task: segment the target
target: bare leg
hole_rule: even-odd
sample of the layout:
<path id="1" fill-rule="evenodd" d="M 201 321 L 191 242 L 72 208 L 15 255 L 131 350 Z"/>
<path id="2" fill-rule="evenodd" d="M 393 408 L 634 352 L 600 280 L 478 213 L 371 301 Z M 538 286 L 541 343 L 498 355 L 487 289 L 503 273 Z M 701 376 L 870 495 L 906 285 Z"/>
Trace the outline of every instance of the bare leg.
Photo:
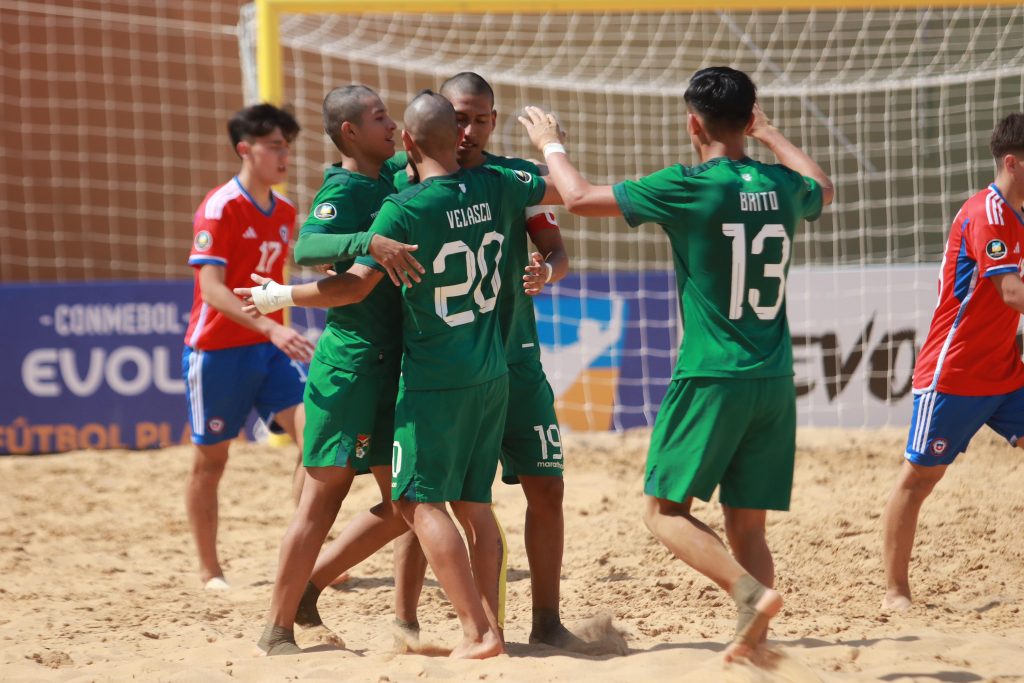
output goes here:
<path id="1" fill-rule="evenodd" d="M 193 538 L 198 551 L 200 580 L 205 585 L 213 578 L 223 578 L 223 572 L 219 562 L 216 545 L 218 526 L 218 488 L 228 457 L 230 440 L 211 445 L 195 445 L 193 463 L 187 482 L 186 493 L 186 510 Z"/>
<path id="2" fill-rule="evenodd" d="M 395 603 L 396 625 L 407 649 L 415 649 L 418 643 L 420 629 L 417 616 L 417 607 L 424 583 L 427 561 L 416 535 L 411 530 L 395 539 L 394 548 Z"/>
<path id="3" fill-rule="evenodd" d="M 737 633 L 737 640 L 727 648 L 725 655 L 726 660 L 749 656 L 753 649 L 750 643 L 760 641 L 761 631 L 766 630 L 768 620 L 778 612 L 782 605 L 781 596 L 773 589 L 760 586 L 729 553 L 720 539 L 710 528 L 691 515 L 692 498 L 680 503 L 646 496 L 645 523 L 651 531 L 676 557 L 706 576 L 732 595 L 741 609 L 750 608 L 758 618 L 753 626 L 757 633 L 751 634 L 744 629 Z M 757 588 L 753 592 L 744 588 Z"/>
<path id="4" fill-rule="evenodd" d="M 524 538 L 530 572 L 532 604 L 532 625 L 529 643 L 542 643 L 561 648 L 579 647 L 584 644 L 563 626 L 560 619 L 560 579 L 564 542 L 564 519 L 562 506 L 564 493 L 564 482 L 561 477 L 521 476 L 520 481 L 527 503 Z"/>
<path id="5" fill-rule="evenodd" d="M 281 426 L 297 445 L 297 461 L 293 472 L 292 489 L 293 502 L 298 506 L 305 477 L 305 473 L 302 466 L 303 450 L 303 435 L 305 424 L 305 409 L 302 403 L 275 414 L 274 421 Z"/>
<path id="6" fill-rule="evenodd" d="M 329 467 L 305 468 L 306 478 L 298 506 L 282 541 L 279 557 L 279 563 L 268 618 L 268 627 L 278 627 L 289 635 L 293 627 L 297 610 L 313 569 L 319 550 L 325 539 L 355 476 L 355 470 L 351 468 Z M 278 642 L 263 642 L 259 645 L 270 654 L 275 654 L 274 649 Z"/>
<path id="7" fill-rule="evenodd" d="M 505 552 L 504 544 L 491 504 L 460 501 L 451 502 L 453 512 L 464 529 L 469 543 L 470 558 L 475 583 L 481 597 L 488 621 L 496 633 L 502 634 L 503 625 L 498 619 L 502 611 L 501 580 L 501 569 Z"/>
<path id="8" fill-rule="evenodd" d="M 480 593 L 476 586 L 468 554 L 456 527 L 442 503 L 420 503 L 401 501 L 398 506 L 403 516 L 416 533 L 428 562 L 452 604 L 463 628 L 463 641 L 450 653 L 453 658 L 483 659 L 503 653 L 503 646 L 498 635 L 491 626 L 484 608 Z"/>
<path id="9" fill-rule="evenodd" d="M 909 566 L 921 505 L 947 470 L 947 466 L 924 467 L 904 460 L 894 488 L 885 506 L 883 518 L 884 536 L 883 553 L 886 576 L 887 590 L 882 602 L 882 609 L 901 611 L 909 608 L 912 602 L 909 584 Z"/>
<path id="10" fill-rule="evenodd" d="M 731 508 L 723 504 L 725 529 L 729 545 L 736 560 L 749 574 L 766 587 L 773 588 L 775 577 L 773 558 L 766 539 L 766 510 Z"/>

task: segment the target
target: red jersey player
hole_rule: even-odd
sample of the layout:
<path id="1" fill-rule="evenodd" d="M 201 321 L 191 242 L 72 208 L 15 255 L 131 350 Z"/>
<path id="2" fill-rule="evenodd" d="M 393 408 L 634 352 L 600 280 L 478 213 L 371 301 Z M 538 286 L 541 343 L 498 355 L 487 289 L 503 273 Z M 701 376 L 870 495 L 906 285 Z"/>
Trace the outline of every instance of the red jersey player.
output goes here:
<path id="1" fill-rule="evenodd" d="M 217 555 L 218 485 L 227 460 L 230 440 L 236 437 L 253 407 L 268 425 L 285 430 L 299 445 L 305 417 L 301 406 L 306 372 L 300 363 L 309 362 L 314 346 L 296 331 L 283 325 L 281 314 L 254 319 L 242 312 L 242 305 L 231 289 L 249 284 L 252 271 L 280 280 L 296 216 L 295 206 L 271 188 L 286 178 L 290 143 L 300 130 L 292 115 L 266 103 L 242 109 L 227 124 L 232 143 L 243 164 L 239 174 L 207 195 L 194 215 L 194 238 L 189 263 L 195 270 L 194 300 L 183 353 L 183 371 L 187 386 L 188 410 L 195 448 L 193 466 L 187 483 L 186 504 L 191 530 L 198 549 L 201 581 L 207 589 L 228 589 Z"/>
<path id="2" fill-rule="evenodd" d="M 884 516 L 884 560 L 888 587 L 882 607 L 901 611 L 910 607 L 909 564 L 920 506 L 958 454 L 965 451 L 973 435 L 986 423 L 1013 446 L 1024 447 L 1024 382 L 1024 364 L 1016 345 L 1016 334 L 1024 303 L 1024 284 L 1021 279 L 1024 250 L 1024 113 L 1015 113 L 997 123 L 989 144 L 997 165 L 995 182 L 968 200 L 954 218 L 940 271 L 938 304 L 914 372 L 914 404 L 904 462 L 895 487 L 887 503 Z"/>

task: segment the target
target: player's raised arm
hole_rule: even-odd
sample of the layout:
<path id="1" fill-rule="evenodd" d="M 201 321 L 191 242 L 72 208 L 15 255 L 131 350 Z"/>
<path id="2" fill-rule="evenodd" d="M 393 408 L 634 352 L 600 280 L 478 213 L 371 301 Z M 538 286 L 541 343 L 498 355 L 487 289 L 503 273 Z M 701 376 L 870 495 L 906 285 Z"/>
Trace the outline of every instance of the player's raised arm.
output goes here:
<path id="1" fill-rule="evenodd" d="M 346 272 L 316 281 L 297 285 L 283 285 L 254 273 L 250 277 L 260 286 L 234 289 L 234 293 L 242 298 L 243 306 L 242 310 L 249 314 L 257 313 L 266 314 L 291 306 L 327 308 L 348 305 L 362 301 L 383 277 L 383 273 L 372 268 L 356 263 Z"/>
<path id="2" fill-rule="evenodd" d="M 755 103 L 753 111 L 753 118 L 750 126 L 747 131 L 747 135 L 767 146 L 773 153 L 781 164 L 804 176 L 811 178 L 817 182 L 821 188 L 822 194 L 822 205 L 828 205 L 832 203 L 834 196 L 834 187 L 830 179 L 816 162 L 802 150 L 787 139 L 778 129 L 773 126 L 759 105 Z"/>
<path id="3" fill-rule="evenodd" d="M 582 176 L 569 160 L 564 145 L 565 136 L 554 116 L 537 107 L 527 106 L 519 120 L 524 126 L 534 145 L 542 152 L 549 171 L 548 178 L 557 190 L 565 206 L 574 214 L 585 216 L 622 216 L 621 212 L 610 185 L 593 185 Z M 560 203 L 545 196 L 544 203 Z"/>

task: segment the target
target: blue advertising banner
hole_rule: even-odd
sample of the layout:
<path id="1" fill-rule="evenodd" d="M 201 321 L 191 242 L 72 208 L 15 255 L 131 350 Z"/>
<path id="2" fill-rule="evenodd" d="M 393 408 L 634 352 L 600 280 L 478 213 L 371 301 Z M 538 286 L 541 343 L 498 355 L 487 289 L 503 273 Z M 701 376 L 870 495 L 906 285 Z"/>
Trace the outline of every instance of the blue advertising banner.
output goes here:
<path id="1" fill-rule="evenodd" d="M 41 453 L 91 448 L 155 448 L 189 441 L 180 356 L 193 292 L 190 281 L 86 283 L 0 286 L 0 305 L 10 326 L 0 342 L 0 454 Z M 934 268 L 908 267 L 879 269 L 795 268 L 790 271 L 788 311 L 793 337 L 799 420 L 802 425 L 869 427 L 907 422 L 911 400 L 910 380 L 917 351 L 926 331 L 934 296 Z M 541 354 L 562 427 L 571 430 L 620 430 L 651 425 L 669 383 L 682 330 L 674 274 L 670 271 L 572 274 L 535 299 Z M 292 324 L 314 340 L 324 325 L 324 310 L 292 309 Z M 263 430 L 252 417 L 246 431 L 250 439 Z"/>
<path id="2" fill-rule="evenodd" d="M 0 394 L 0 454 L 46 453 L 89 448 L 154 448 L 189 441 L 181 357 L 193 287 L 190 281 L 161 282 L 157 281 L 23 285 L 0 285 L 0 306 L 9 328 L 0 342 L 2 387 Z"/>

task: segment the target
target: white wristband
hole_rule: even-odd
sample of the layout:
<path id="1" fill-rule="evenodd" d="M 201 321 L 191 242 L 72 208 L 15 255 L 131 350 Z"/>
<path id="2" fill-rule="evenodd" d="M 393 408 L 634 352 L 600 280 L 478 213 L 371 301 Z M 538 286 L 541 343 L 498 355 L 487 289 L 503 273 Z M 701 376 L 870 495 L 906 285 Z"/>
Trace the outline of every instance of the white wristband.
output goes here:
<path id="1" fill-rule="evenodd" d="M 545 159 L 551 154 L 559 153 L 566 154 L 566 148 L 560 143 L 556 142 L 552 142 L 544 145 L 542 152 Z"/>
<path id="2" fill-rule="evenodd" d="M 284 285 L 271 281 L 261 286 L 250 289 L 253 303 L 258 311 L 262 314 L 271 313 L 293 305 L 292 286 Z"/>
<path id="3" fill-rule="evenodd" d="M 553 267 L 550 263 L 546 262 L 544 264 L 546 268 L 547 274 L 545 281 L 546 284 L 550 282 L 553 276 Z"/>

